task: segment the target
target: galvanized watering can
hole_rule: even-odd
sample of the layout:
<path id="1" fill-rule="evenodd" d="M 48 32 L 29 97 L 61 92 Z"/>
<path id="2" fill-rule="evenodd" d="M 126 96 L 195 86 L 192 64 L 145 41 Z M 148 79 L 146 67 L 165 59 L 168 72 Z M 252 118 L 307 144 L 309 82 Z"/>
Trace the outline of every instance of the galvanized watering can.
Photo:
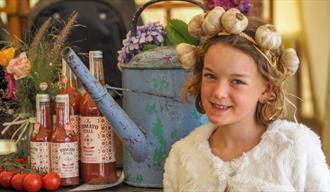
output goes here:
<path id="1" fill-rule="evenodd" d="M 199 114 L 193 106 L 180 101 L 180 94 L 181 88 L 185 80 L 188 75 L 177 62 L 175 48 L 173 47 L 160 47 L 137 55 L 127 64 L 122 66 L 122 79 L 124 92 L 123 95 L 123 110 L 108 93 L 107 90 L 98 83 L 72 49 L 68 48 L 63 50 L 63 57 L 83 84 L 101 111 L 111 124 L 113 128 L 124 144 L 124 158 L 123 163 L 126 183 L 131 185 L 145 187 L 162 187 L 163 173 L 163 166 L 172 144 L 188 134 L 196 127 L 206 122 L 207 118 Z M 132 22 L 136 22 L 137 18 L 136 16 Z"/>

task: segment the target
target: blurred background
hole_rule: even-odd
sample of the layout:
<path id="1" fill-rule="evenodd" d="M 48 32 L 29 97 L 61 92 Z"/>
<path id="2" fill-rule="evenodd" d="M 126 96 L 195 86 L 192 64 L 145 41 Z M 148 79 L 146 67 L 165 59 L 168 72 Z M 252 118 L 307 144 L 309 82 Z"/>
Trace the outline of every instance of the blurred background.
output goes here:
<path id="1" fill-rule="evenodd" d="M 294 120 L 294 112 L 299 122 L 306 124 L 314 130 L 322 139 L 323 147 L 329 162 L 330 158 L 330 69 L 330 27 L 329 23 L 330 15 L 330 0 L 251 0 L 251 8 L 248 15 L 262 18 L 275 25 L 282 35 L 285 47 L 293 47 L 297 49 L 301 62 L 301 66 L 297 75 L 290 80 L 287 86 L 288 99 L 294 103 L 296 108 L 288 106 L 289 115 L 286 117 Z M 58 3 L 62 0 L 0 0 L 0 28 L 6 29 L 10 35 L 1 30 L 0 37 L 0 41 L 9 41 L 16 42 L 23 38 L 24 34 L 31 29 L 32 18 L 42 9 L 47 11 L 47 7 L 54 2 Z M 145 23 L 153 21 L 159 21 L 165 25 L 170 18 L 177 18 L 188 22 L 193 15 L 203 11 L 194 5 L 186 2 L 169 1 L 154 4 L 146 9 L 141 16 L 141 23 Z M 125 25 L 125 33 L 130 29 L 130 20 L 136 9 L 149 0 L 106 0 L 109 4 L 114 6 L 123 18 Z M 127 1 L 134 7 L 127 9 Z M 83 3 L 89 1 L 87 0 L 79 0 Z M 124 35 L 117 38 L 121 41 Z M 100 1 L 102 0 L 88 0 L 90 1 Z M 104 17 L 100 14 L 100 18 Z"/>

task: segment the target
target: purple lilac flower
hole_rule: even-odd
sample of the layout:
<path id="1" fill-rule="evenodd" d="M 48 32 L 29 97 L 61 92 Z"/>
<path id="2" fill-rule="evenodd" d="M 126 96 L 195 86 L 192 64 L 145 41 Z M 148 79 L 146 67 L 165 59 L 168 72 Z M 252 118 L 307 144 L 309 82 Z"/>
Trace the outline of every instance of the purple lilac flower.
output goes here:
<path id="1" fill-rule="evenodd" d="M 164 40 L 165 32 L 164 27 L 158 22 L 154 22 L 146 25 L 140 26 L 137 27 L 137 29 L 136 36 L 131 37 L 131 32 L 130 32 L 126 35 L 126 39 L 123 40 L 123 46 L 121 50 L 119 51 L 118 62 L 120 64 L 125 64 L 129 62 L 132 58 L 140 52 L 143 51 L 146 45 L 153 44 L 159 46 L 161 45 Z"/>
<path id="2" fill-rule="evenodd" d="M 243 13 L 247 14 L 248 11 L 251 5 L 250 2 L 250 0 L 204 0 L 204 3 L 209 10 L 215 7 L 216 6 L 220 6 L 227 10 L 231 8 L 236 8 L 240 10 Z"/>

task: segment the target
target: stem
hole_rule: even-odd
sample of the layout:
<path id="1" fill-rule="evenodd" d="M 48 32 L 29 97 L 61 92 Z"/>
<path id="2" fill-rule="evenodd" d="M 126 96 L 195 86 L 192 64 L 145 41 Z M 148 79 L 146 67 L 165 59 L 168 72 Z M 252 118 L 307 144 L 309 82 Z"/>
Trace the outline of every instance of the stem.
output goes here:
<path id="1" fill-rule="evenodd" d="M 19 136 L 16 141 L 17 144 L 18 142 L 22 137 L 23 135 L 26 131 L 29 124 L 30 123 L 26 123 L 23 129 L 23 130 Z"/>
<path id="2" fill-rule="evenodd" d="M 21 124 L 19 127 L 19 128 L 16 129 L 11 138 L 12 140 L 16 135 L 22 128 L 25 124 Z"/>

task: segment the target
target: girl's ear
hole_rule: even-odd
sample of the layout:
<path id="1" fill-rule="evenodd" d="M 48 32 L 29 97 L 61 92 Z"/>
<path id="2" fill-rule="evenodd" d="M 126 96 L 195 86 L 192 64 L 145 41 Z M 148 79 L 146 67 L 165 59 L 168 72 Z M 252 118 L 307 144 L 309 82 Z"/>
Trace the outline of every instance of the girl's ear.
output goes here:
<path id="1" fill-rule="evenodd" d="M 263 104 L 267 102 L 270 99 L 274 92 L 275 88 L 275 87 L 272 83 L 268 82 L 267 82 L 264 90 L 261 94 L 258 100 L 259 102 Z"/>

